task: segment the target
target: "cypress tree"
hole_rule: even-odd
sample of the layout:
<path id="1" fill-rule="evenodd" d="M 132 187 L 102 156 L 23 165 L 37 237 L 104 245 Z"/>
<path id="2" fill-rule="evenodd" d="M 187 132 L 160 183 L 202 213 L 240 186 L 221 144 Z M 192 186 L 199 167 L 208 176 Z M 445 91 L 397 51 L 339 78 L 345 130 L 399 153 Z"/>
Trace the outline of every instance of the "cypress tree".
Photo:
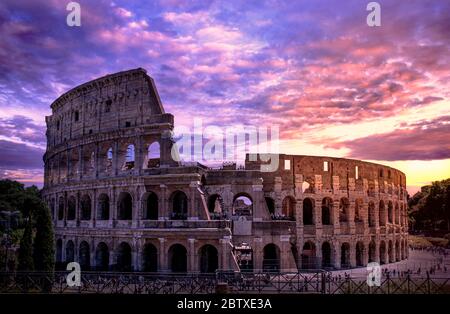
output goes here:
<path id="1" fill-rule="evenodd" d="M 32 235 L 32 222 L 30 218 L 25 228 L 24 233 L 20 242 L 18 261 L 18 271 L 32 271 L 34 268 L 33 254 Z"/>
<path id="2" fill-rule="evenodd" d="M 54 235 L 53 226 L 49 210 L 45 204 L 40 200 L 38 200 L 36 215 L 36 233 L 34 243 L 34 256 L 33 254 L 35 269 L 39 271 L 52 272 L 54 271 L 55 258 L 54 243 Z"/>

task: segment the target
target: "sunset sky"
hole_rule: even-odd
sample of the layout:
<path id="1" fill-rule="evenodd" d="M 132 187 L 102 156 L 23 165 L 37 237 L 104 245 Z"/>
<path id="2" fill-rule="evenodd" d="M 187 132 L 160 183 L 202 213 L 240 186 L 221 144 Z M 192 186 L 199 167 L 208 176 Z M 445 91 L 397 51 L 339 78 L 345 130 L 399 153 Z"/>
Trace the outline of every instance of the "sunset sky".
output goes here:
<path id="1" fill-rule="evenodd" d="M 42 156 L 46 146 L 44 118 L 51 113 L 49 106 L 58 96 L 76 85 L 113 72 L 140 67 L 145 68 L 154 79 L 166 111 L 174 114 L 176 124 L 191 125 L 193 117 L 202 117 L 204 125 L 230 126 L 239 123 L 251 125 L 278 125 L 280 129 L 280 151 L 285 153 L 338 156 L 367 160 L 395 167 L 406 173 L 409 193 L 415 192 L 420 185 L 450 177 L 450 1 L 381 1 L 382 27 L 369 27 L 366 23 L 368 1 L 259 1 L 186 1 L 172 0 L 150 1 L 81 1 L 81 27 L 67 27 L 66 22 L 68 0 L 1 0 L 0 9 L 0 178 L 12 178 L 28 184 L 43 184 Z"/>

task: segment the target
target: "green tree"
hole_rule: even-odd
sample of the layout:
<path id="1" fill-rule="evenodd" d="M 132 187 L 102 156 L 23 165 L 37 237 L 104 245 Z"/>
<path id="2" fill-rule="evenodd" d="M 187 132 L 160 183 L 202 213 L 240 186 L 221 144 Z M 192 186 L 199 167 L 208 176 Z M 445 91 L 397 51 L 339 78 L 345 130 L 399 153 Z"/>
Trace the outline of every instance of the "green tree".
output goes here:
<path id="1" fill-rule="evenodd" d="M 33 254 L 35 269 L 41 271 L 47 271 L 52 272 L 54 269 L 55 260 L 54 241 L 54 234 L 51 216 L 47 207 L 40 199 L 37 206 L 36 215 L 36 234 L 34 242 L 34 256 Z"/>
<path id="2" fill-rule="evenodd" d="M 31 220 L 29 220 L 27 224 L 22 238 L 20 242 L 19 252 L 18 257 L 18 270 L 23 271 L 30 271 L 34 269 L 33 255 L 32 234 L 33 233 Z"/>

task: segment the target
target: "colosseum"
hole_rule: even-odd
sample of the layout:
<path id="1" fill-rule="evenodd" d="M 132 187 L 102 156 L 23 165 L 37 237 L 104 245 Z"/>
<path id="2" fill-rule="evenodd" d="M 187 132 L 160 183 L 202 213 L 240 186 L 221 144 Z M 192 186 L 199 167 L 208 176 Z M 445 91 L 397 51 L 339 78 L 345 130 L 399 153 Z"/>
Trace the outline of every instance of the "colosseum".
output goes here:
<path id="1" fill-rule="evenodd" d="M 407 258 L 406 178 L 402 172 L 386 166 L 352 159 L 279 154 L 279 166 L 275 172 L 261 172 L 261 162 L 247 154 L 244 168 L 230 162 L 215 169 L 197 162 L 183 163 L 172 159 L 174 116 L 165 112 L 153 80 L 140 68 L 104 76 L 76 87 L 54 100 L 51 106 L 52 114 L 46 118 L 47 130 L 47 149 L 44 156 L 45 174 L 43 196 L 50 208 L 55 227 L 56 261 L 60 268 L 67 262 L 78 261 L 83 269 L 125 271 L 209 273 L 216 270 L 233 271 L 269 271 L 290 272 L 305 269 L 341 269 L 365 266 L 370 262 L 391 263 Z"/>

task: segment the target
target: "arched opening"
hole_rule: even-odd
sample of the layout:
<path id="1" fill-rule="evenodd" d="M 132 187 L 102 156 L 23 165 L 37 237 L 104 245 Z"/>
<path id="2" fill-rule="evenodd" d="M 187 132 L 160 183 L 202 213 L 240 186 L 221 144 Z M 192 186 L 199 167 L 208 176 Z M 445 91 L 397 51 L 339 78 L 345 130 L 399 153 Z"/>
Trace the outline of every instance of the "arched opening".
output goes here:
<path id="1" fill-rule="evenodd" d="M 98 199 L 97 215 L 97 219 L 100 220 L 109 220 L 109 213 L 110 209 L 109 200 L 109 196 L 106 194 L 101 194 Z"/>
<path id="2" fill-rule="evenodd" d="M 379 205 L 379 225 L 382 226 L 386 226 L 386 213 L 385 204 L 383 200 L 380 200 Z"/>
<path id="3" fill-rule="evenodd" d="M 363 243 L 359 241 L 356 245 L 356 266 L 358 267 L 360 267 L 364 266 L 364 260 L 365 248 Z"/>
<path id="4" fill-rule="evenodd" d="M 157 193 L 151 192 L 147 195 L 146 204 L 144 218 L 148 220 L 158 220 L 158 198 L 156 194 Z"/>
<path id="5" fill-rule="evenodd" d="M 355 210 L 354 221 L 355 223 L 359 223 L 363 222 L 362 209 L 363 211 L 363 200 L 361 199 L 356 199 L 355 202 Z"/>
<path id="6" fill-rule="evenodd" d="M 109 251 L 108 247 L 104 242 L 100 242 L 97 246 L 96 248 L 95 259 L 96 265 L 96 270 L 101 271 L 108 271 L 109 269 Z"/>
<path id="7" fill-rule="evenodd" d="M 303 246 L 301 257 L 302 257 L 302 268 L 305 269 L 315 269 L 316 267 L 316 250 L 315 245 L 313 242 L 307 241 Z"/>
<path id="8" fill-rule="evenodd" d="M 250 196 L 246 194 L 242 193 L 239 194 L 238 194 L 234 197 L 233 206 L 233 213 L 234 215 L 243 216 L 248 216 L 252 215 L 253 209 L 253 202 Z"/>
<path id="9" fill-rule="evenodd" d="M 58 203 L 58 220 L 63 220 L 64 218 L 64 198 L 62 197 L 60 197 Z"/>
<path id="10" fill-rule="evenodd" d="M 124 242 L 123 242 L 119 245 L 117 255 L 117 262 L 116 266 L 118 271 L 125 272 L 131 271 L 132 269 L 132 256 L 131 247 L 128 243 Z"/>
<path id="11" fill-rule="evenodd" d="M 303 224 L 306 225 L 313 225 L 313 212 L 314 208 L 313 201 L 309 198 L 305 198 L 303 201 Z"/>
<path id="12" fill-rule="evenodd" d="M 322 200 L 322 224 L 325 225 L 331 225 L 332 223 L 332 218 L 331 220 L 332 214 L 331 216 L 333 205 L 333 201 L 331 198 L 327 197 Z"/>
<path id="13" fill-rule="evenodd" d="M 134 168 L 135 162 L 135 148 L 133 144 L 131 144 L 127 146 L 127 148 L 125 156 L 125 161 L 122 167 L 122 170 L 129 170 Z"/>
<path id="14" fill-rule="evenodd" d="M 75 220 L 76 214 L 76 200 L 74 196 L 70 196 L 68 200 L 67 221 L 68 220 Z"/>
<path id="15" fill-rule="evenodd" d="M 223 212 L 223 200 L 221 196 L 217 194 L 212 194 L 214 195 L 209 196 L 208 201 L 208 210 L 213 219 L 215 218 L 219 218 L 220 216 Z"/>
<path id="16" fill-rule="evenodd" d="M 81 200 L 81 207 L 80 220 L 90 220 L 91 218 L 91 200 L 90 196 L 86 194 L 86 195 L 83 196 Z"/>
<path id="17" fill-rule="evenodd" d="M 168 256 L 169 258 L 169 263 L 171 271 L 177 273 L 185 273 L 187 270 L 187 251 L 185 247 L 183 245 L 179 244 L 175 244 L 170 247 Z"/>
<path id="18" fill-rule="evenodd" d="M 324 242 L 322 245 L 322 267 L 325 268 L 329 268 L 332 266 L 331 263 L 331 246 L 329 242 Z"/>
<path id="19" fill-rule="evenodd" d="M 200 258 L 200 272 L 203 273 L 214 273 L 218 268 L 218 252 L 216 248 L 212 245 L 207 244 L 201 247 L 199 252 Z"/>
<path id="20" fill-rule="evenodd" d="M 66 263 L 74 262 L 75 251 L 74 248 L 74 242 L 71 240 L 69 240 L 66 244 L 66 254 L 65 259 Z"/>
<path id="21" fill-rule="evenodd" d="M 268 211 L 272 218 L 274 217 L 275 213 L 275 201 L 270 197 L 265 197 L 265 201 L 267 206 Z"/>
<path id="22" fill-rule="evenodd" d="M 157 272 L 158 266 L 158 259 L 157 248 L 152 244 L 151 243 L 147 243 L 144 247 L 143 254 L 143 270 L 146 272 Z"/>
<path id="23" fill-rule="evenodd" d="M 278 272 L 280 269 L 280 252 L 279 248 L 275 244 L 271 243 L 265 246 L 263 250 L 263 271 L 268 272 Z"/>
<path id="24" fill-rule="evenodd" d="M 56 241 L 56 263 L 58 266 L 57 268 L 59 269 L 59 265 L 63 262 L 62 258 L 62 254 L 63 246 L 61 238 Z"/>
<path id="25" fill-rule="evenodd" d="M 121 220 L 131 220 L 132 218 L 132 199 L 131 195 L 127 192 L 121 192 L 119 195 L 119 203 L 118 210 L 119 208 L 118 219 Z"/>
<path id="26" fill-rule="evenodd" d="M 389 223 L 393 223 L 393 206 L 392 201 L 389 201 L 388 204 L 388 221 Z"/>
<path id="27" fill-rule="evenodd" d="M 340 199 L 339 212 L 339 222 L 344 223 L 349 221 L 349 209 L 350 203 L 348 199 L 346 198 L 342 198 Z"/>
<path id="28" fill-rule="evenodd" d="M 81 270 L 88 271 L 90 270 L 90 250 L 89 245 L 86 241 L 82 241 L 80 244 L 79 249 L 79 262 L 81 269 Z"/>
<path id="29" fill-rule="evenodd" d="M 392 241 L 390 240 L 389 239 L 388 246 L 388 253 L 389 263 L 393 263 L 394 261 L 394 254 L 393 250 L 394 250 Z"/>
<path id="30" fill-rule="evenodd" d="M 386 264 L 387 260 L 386 259 L 386 245 L 384 241 L 381 241 L 380 244 L 379 251 L 380 259 L 380 263 L 381 265 Z"/>
<path id="31" fill-rule="evenodd" d="M 293 197 L 289 196 L 285 197 L 282 203 L 282 214 L 285 218 L 286 217 L 291 220 L 295 220 L 295 213 L 296 201 Z"/>
<path id="32" fill-rule="evenodd" d="M 146 163 L 144 166 L 148 168 L 156 168 L 160 166 L 160 146 L 159 142 L 156 141 L 149 145 L 146 158 Z"/>
<path id="33" fill-rule="evenodd" d="M 368 221 L 369 227 L 375 227 L 376 225 L 376 220 L 375 205 L 373 201 L 370 201 L 368 205 Z"/>
<path id="34" fill-rule="evenodd" d="M 188 202 L 187 197 L 185 193 L 181 191 L 177 191 L 172 194 L 171 200 L 172 198 L 172 212 L 171 219 L 176 220 L 183 220 L 187 219 L 188 209 Z"/>
<path id="35" fill-rule="evenodd" d="M 350 260 L 350 244 L 348 243 L 343 243 L 341 246 L 341 268 L 349 268 L 351 267 Z"/>
<path id="36" fill-rule="evenodd" d="M 400 245 L 399 240 L 396 240 L 395 245 L 395 259 L 396 261 L 400 261 Z"/>
<path id="37" fill-rule="evenodd" d="M 376 262 L 376 243 L 373 241 L 372 240 L 369 244 L 368 261 L 369 263 L 374 262 Z"/>
<path id="38" fill-rule="evenodd" d="M 395 224 L 399 224 L 400 223 L 399 218 L 399 206 L 397 202 L 395 204 L 395 219 L 394 217 Z"/>

